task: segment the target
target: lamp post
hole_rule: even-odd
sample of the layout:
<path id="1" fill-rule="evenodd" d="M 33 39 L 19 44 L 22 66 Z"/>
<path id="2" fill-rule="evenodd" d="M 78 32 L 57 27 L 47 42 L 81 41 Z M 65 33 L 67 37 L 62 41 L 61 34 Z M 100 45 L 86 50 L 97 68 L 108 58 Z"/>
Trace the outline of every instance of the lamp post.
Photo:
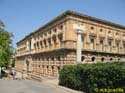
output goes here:
<path id="1" fill-rule="evenodd" d="M 84 30 L 84 26 L 82 25 L 77 24 L 73 24 L 73 28 L 76 29 L 77 36 L 77 40 L 76 53 L 76 59 L 77 63 L 81 63 L 81 58 L 82 52 L 81 54 L 82 50 L 82 36 L 81 36 Z"/>

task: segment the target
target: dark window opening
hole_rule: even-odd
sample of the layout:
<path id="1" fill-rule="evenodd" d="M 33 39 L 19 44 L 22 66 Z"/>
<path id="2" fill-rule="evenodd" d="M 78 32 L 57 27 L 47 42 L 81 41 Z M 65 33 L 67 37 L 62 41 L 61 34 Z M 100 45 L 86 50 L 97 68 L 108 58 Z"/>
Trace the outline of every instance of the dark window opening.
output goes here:
<path id="1" fill-rule="evenodd" d="M 110 58 L 110 61 L 114 60 L 112 59 L 114 58 Z"/>
<path id="2" fill-rule="evenodd" d="M 31 40 L 29 40 L 29 48 L 31 51 Z"/>
<path id="3" fill-rule="evenodd" d="M 120 61 L 120 58 L 118 58 L 118 61 Z"/>
<path id="4" fill-rule="evenodd" d="M 81 59 L 83 62 L 85 59 L 85 57 L 83 55 Z"/>
<path id="5" fill-rule="evenodd" d="M 95 61 L 95 57 L 92 57 L 91 61 L 92 60 L 93 63 Z"/>
<path id="6" fill-rule="evenodd" d="M 104 61 L 104 57 L 103 58 L 102 56 L 101 61 Z"/>
<path id="7" fill-rule="evenodd" d="M 52 57 L 52 61 L 54 61 L 54 57 Z"/>
<path id="8" fill-rule="evenodd" d="M 61 59 L 60 56 L 57 57 L 58 61 L 62 60 Z"/>
<path id="9" fill-rule="evenodd" d="M 94 30 L 94 27 L 89 28 L 92 30 Z"/>

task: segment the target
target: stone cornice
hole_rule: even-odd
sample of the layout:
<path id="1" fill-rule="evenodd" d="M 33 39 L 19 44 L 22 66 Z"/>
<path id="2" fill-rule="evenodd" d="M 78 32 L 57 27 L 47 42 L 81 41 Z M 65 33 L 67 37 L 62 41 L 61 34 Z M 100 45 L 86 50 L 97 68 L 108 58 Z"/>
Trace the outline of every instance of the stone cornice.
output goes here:
<path id="1" fill-rule="evenodd" d="M 38 32 L 46 28 L 59 20 L 61 20 L 66 17 L 68 18 L 66 19 L 70 18 L 69 19 L 73 18 L 69 16 L 74 16 L 80 18 L 84 18 L 88 20 L 93 21 L 99 22 L 103 24 L 106 24 L 112 26 L 117 27 L 121 29 L 125 30 L 125 26 L 118 24 L 108 21 L 104 20 L 94 17 L 83 14 L 76 12 L 68 10 L 68 11 L 65 12 L 55 18 L 46 24 L 36 30 L 37 31 L 32 32 L 28 35 L 18 42 L 17 43 L 17 44 L 21 42 L 27 38 L 28 38 Z"/>

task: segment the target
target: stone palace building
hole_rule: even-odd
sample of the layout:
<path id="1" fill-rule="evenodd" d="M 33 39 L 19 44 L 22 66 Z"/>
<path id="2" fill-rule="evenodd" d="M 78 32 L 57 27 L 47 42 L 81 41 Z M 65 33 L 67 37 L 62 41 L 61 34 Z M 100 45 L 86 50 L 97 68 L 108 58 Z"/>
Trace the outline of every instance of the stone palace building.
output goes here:
<path id="1" fill-rule="evenodd" d="M 43 77 L 58 77 L 59 73 L 60 70 L 63 65 L 71 64 L 75 64 L 76 62 L 76 55 L 77 37 L 77 33 L 76 29 L 73 28 L 74 24 L 82 25 L 80 26 L 85 28 L 84 29 L 81 34 L 81 43 L 82 47 L 81 56 L 81 63 L 92 63 L 97 62 L 118 61 L 125 61 L 125 26 L 124 26 L 107 21 L 90 16 L 79 13 L 72 11 L 66 11 L 54 19 L 38 29 L 34 32 L 31 33 L 17 43 L 16 56 L 16 64 L 15 68 L 17 72 L 23 74 L 22 78 L 23 77 L 27 77 L 33 79 L 40 79 Z"/>

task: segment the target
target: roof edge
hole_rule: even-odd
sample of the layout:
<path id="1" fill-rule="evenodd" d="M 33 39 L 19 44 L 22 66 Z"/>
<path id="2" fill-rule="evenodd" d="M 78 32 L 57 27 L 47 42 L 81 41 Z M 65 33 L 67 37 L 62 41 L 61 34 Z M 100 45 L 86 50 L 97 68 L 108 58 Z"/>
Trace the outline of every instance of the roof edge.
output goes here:
<path id="1" fill-rule="evenodd" d="M 77 12 L 71 10 L 67 10 L 61 14 L 50 21 L 36 30 L 35 31 L 30 33 L 30 34 L 27 35 L 22 39 L 15 44 L 17 44 L 24 40 L 26 40 L 24 39 L 32 35 L 37 32 L 41 29 L 47 28 L 46 27 L 54 22 L 59 19 L 69 14 L 70 16 L 70 14 L 73 15 L 80 16 L 81 17 L 90 18 L 88 19 L 92 20 L 104 23 L 104 24 L 108 24 L 112 26 L 115 26 L 120 28 L 125 29 L 125 26 L 118 24 L 115 23 L 110 21 L 105 20 L 98 18 L 90 16 Z"/>

